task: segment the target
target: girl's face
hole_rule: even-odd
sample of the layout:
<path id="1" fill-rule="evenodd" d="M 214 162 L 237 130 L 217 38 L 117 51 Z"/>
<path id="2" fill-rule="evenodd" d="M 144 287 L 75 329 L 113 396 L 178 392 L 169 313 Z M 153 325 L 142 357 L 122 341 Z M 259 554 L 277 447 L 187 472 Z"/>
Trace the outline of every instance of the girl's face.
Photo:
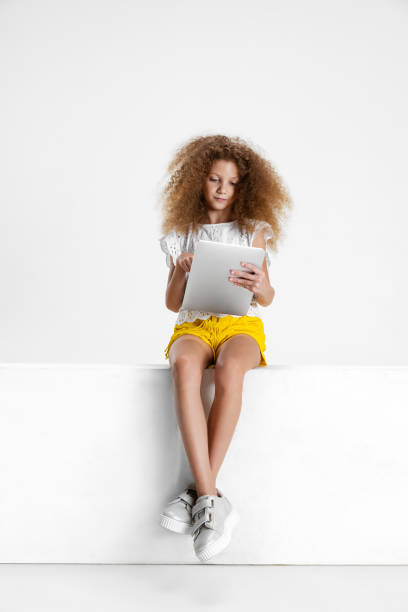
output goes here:
<path id="1" fill-rule="evenodd" d="M 220 160 L 214 161 L 209 173 L 205 180 L 204 189 L 204 196 L 209 209 L 215 211 L 225 211 L 231 208 L 234 200 L 236 189 L 236 185 L 239 180 L 238 168 L 234 161 Z"/>

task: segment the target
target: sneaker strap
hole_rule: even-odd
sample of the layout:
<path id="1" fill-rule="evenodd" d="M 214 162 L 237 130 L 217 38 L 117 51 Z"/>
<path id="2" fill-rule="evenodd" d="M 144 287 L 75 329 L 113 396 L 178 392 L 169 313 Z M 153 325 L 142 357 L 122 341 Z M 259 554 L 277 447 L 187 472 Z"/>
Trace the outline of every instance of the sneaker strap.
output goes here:
<path id="1" fill-rule="evenodd" d="M 202 509 L 207 508 L 213 508 L 214 506 L 214 496 L 210 495 L 206 495 L 199 498 L 197 499 L 195 504 L 193 508 L 193 514 L 195 514 L 201 511 Z"/>
<path id="2" fill-rule="evenodd" d="M 194 536 L 199 529 L 200 529 L 203 524 L 206 524 L 206 526 L 211 527 L 212 523 L 212 515 L 211 511 L 209 507 L 205 507 L 203 513 L 202 511 L 194 513 L 193 522 L 192 535 Z"/>
<path id="3" fill-rule="evenodd" d="M 193 507 L 195 502 L 195 498 L 186 490 L 184 491 L 178 495 L 178 499 L 180 499 L 184 501 L 189 505 L 192 507 Z"/>

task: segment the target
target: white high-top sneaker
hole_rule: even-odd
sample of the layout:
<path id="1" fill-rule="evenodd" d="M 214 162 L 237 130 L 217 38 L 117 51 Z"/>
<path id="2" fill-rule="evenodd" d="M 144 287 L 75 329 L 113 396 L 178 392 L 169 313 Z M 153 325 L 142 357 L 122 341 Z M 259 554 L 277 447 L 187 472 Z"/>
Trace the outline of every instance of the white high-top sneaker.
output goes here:
<path id="1" fill-rule="evenodd" d="M 192 509 L 192 518 L 193 524 L 192 533 L 194 550 L 197 557 L 202 561 L 206 561 L 226 548 L 230 541 L 232 532 L 239 520 L 239 515 L 225 495 L 217 488 L 219 495 L 203 495 L 197 498 L 196 502 Z"/>
<path id="2" fill-rule="evenodd" d="M 192 508 L 197 498 L 197 493 L 195 484 L 191 482 L 183 491 L 167 504 L 160 515 L 160 525 L 167 529 L 168 529 L 177 533 L 190 534 L 192 529 Z"/>

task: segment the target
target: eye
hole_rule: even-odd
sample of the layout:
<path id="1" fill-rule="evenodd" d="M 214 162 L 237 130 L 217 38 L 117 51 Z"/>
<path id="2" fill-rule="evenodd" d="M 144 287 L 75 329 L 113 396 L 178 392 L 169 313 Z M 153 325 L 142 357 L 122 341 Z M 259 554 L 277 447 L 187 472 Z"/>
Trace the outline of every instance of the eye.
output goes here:
<path id="1" fill-rule="evenodd" d="M 216 181 L 219 179 L 213 178 L 208 179 L 211 181 Z M 239 183 L 231 183 L 232 186 L 235 186 Z"/>

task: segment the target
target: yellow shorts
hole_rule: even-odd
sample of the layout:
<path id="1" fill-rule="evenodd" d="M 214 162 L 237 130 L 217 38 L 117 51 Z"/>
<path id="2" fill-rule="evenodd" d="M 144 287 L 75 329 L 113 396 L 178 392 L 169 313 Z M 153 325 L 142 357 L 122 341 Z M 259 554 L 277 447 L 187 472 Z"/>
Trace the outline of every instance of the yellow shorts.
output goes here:
<path id="1" fill-rule="evenodd" d="M 235 317 L 231 315 L 227 315 L 223 317 L 218 317 L 213 315 L 206 319 L 197 319 L 193 322 L 185 322 L 180 325 L 174 325 L 174 331 L 164 352 L 167 360 L 170 347 L 174 340 L 184 334 L 192 334 L 200 337 L 212 348 L 213 354 L 213 360 L 208 367 L 215 368 L 215 353 L 219 345 L 229 338 L 235 335 L 244 333 L 250 335 L 257 341 L 261 354 L 260 362 L 257 367 L 268 365 L 263 353 L 266 349 L 264 327 L 262 319 L 256 316 L 247 316 Z"/>

